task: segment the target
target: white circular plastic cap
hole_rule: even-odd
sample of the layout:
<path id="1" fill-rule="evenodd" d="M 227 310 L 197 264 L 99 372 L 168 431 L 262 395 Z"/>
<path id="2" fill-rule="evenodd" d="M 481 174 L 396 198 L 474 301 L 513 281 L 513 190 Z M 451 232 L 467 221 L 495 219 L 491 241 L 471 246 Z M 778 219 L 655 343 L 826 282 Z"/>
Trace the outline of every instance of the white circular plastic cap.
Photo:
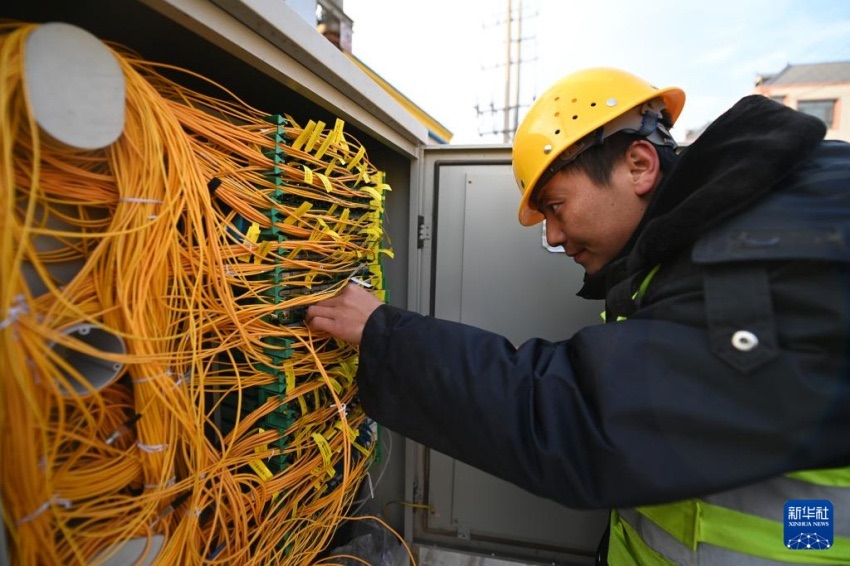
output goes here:
<path id="1" fill-rule="evenodd" d="M 82 381 L 75 375 L 63 370 L 63 375 L 71 389 L 67 389 L 60 381 L 60 388 L 64 394 L 88 395 L 92 390 L 98 391 L 109 385 L 116 380 L 123 368 L 123 363 L 111 361 L 101 357 L 91 355 L 56 342 L 50 342 L 49 347 L 55 356 L 59 357 L 81 377 Z M 118 335 L 110 332 L 99 326 L 86 323 L 78 323 L 62 329 L 62 333 L 75 339 L 94 349 L 107 354 L 126 354 L 126 348 L 124 340 Z"/>
<path id="2" fill-rule="evenodd" d="M 33 116 L 42 130 L 57 140 L 70 146 L 82 149 L 99 149 L 109 145 L 119 138 L 124 128 L 125 108 L 125 81 L 119 63 L 108 47 L 90 33 L 76 26 L 59 22 L 51 22 L 39 26 L 31 32 L 26 41 L 25 74 Z"/>
<path id="3" fill-rule="evenodd" d="M 94 561 L 102 566 L 124 566 L 128 565 L 143 566 L 149 566 L 155 561 L 164 543 L 164 537 L 161 535 L 153 535 L 149 537 L 144 537 L 134 538 L 112 546 L 99 553 Z M 99 561 L 105 556 L 109 557 L 103 562 Z"/>
<path id="4" fill-rule="evenodd" d="M 733 347 L 740 351 L 749 351 L 757 347 L 759 343 L 758 337 L 752 332 L 744 330 L 739 330 L 734 333 L 731 340 Z"/>

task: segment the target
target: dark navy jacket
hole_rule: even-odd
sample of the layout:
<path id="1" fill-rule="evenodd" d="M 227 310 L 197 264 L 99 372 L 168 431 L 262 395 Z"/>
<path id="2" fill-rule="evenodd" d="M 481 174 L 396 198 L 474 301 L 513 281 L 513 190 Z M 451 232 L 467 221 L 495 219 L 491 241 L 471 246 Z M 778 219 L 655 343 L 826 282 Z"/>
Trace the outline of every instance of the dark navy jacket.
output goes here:
<path id="1" fill-rule="evenodd" d="M 823 140 L 823 124 L 760 96 L 747 97 L 711 125 L 667 173 L 631 242 L 602 272 L 586 280 L 582 296 L 605 299 L 609 320 L 625 315 L 626 321 L 588 327 L 558 343 L 535 339 L 515 348 L 507 339 L 480 329 L 383 305 L 370 317 L 363 336 L 357 377 L 365 410 L 378 422 L 410 438 L 545 497 L 576 508 L 604 508 L 666 502 L 733 488 L 793 470 L 850 465 L 850 144 Z M 648 271 L 660 264 L 645 296 L 636 302 L 632 297 Z M 739 330 L 756 339 L 742 343 L 735 338 Z"/>

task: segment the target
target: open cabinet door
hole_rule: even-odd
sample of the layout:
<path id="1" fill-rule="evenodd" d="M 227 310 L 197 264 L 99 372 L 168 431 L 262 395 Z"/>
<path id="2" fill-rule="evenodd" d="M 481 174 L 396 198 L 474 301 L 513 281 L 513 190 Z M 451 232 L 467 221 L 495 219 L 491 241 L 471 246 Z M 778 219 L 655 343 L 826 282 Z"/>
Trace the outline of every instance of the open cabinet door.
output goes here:
<path id="1" fill-rule="evenodd" d="M 533 336 L 562 341 L 583 326 L 600 323 L 601 302 L 584 301 L 575 295 L 582 282 L 583 270 L 561 252 L 547 246 L 541 226 L 523 227 L 517 221 L 518 192 L 510 165 L 510 149 L 505 146 L 427 148 L 422 163 L 418 263 L 411 271 L 419 273 L 418 304 L 420 312 L 489 329 L 503 335 L 517 345 Z M 408 534 L 420 547 L 420 564 L 467 564 L 485 554 L 493 565 L 502 563 L 591 564 L 607 520 L 607 511 L 577 511 L 533 495 L 517 487 L 439 453 L 408 441 L 408 488 L 413 500 L 429 504 L 434 512 L 417 509 L 408 513 Z"/>

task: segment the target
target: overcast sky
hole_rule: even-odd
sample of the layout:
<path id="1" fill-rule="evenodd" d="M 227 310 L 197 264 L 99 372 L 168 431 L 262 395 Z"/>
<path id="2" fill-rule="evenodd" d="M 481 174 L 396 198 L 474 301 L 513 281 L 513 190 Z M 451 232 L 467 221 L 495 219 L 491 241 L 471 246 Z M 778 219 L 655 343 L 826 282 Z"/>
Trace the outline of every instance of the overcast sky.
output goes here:
<path id="1" fill-rule="evenodd" d="M 659 87 L 678 86 L 687 91 L 687 104 L 673 132 L 681 141 L 686 130 L 700 128 L 752 90 L 757 75 L 776 73 L 789 64 L 850 60 L 850 0 L 656 0 L 648 3 L 631 0 L 524 0 L 523 78 L 520 95 L 524 102 L 545 90 L 554 81 L 572 71 L 591 66 L 612 66 L 631 71 Z M 352 53 L 454 133 L 453 144 L 501 141 L 493 136 L 481 137 L 479 133 L 493 128 L 476 110 L 504 106 L 505 19 L 509 0 L 344 0 L 344 10 L 354 21 Z M 515 16 L 520 0 L 512 0 Z"/>

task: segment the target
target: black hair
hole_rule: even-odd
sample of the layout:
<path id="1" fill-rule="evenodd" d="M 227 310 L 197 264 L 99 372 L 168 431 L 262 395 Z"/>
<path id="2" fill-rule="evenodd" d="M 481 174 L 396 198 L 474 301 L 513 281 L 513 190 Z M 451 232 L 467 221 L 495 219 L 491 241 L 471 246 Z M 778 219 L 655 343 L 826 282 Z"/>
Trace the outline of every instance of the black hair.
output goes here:
<path id="1" fill-rule="evenodd" d="M 643 136 L 634 133 L 616 132 L 607 138 L 599 145 L 589 148 L 578 155 L 575 160 L 566 165 L 560 172 L 577 171 L 585 173 L 592 182 L 604 187 L 610 183 L 612 171 L 619 161 L 624 158 L 627 150 L 633 142 L 647 139 Z M 669 146 L 653 144 L 659 157 L 660 167 L 663 174 L 667 173 L 675 163 L 677 158 L 677 150 Z M 537 198 L 544 183 L 538 183 L 531 198 L 532 203 L 537 207 Z"/>

